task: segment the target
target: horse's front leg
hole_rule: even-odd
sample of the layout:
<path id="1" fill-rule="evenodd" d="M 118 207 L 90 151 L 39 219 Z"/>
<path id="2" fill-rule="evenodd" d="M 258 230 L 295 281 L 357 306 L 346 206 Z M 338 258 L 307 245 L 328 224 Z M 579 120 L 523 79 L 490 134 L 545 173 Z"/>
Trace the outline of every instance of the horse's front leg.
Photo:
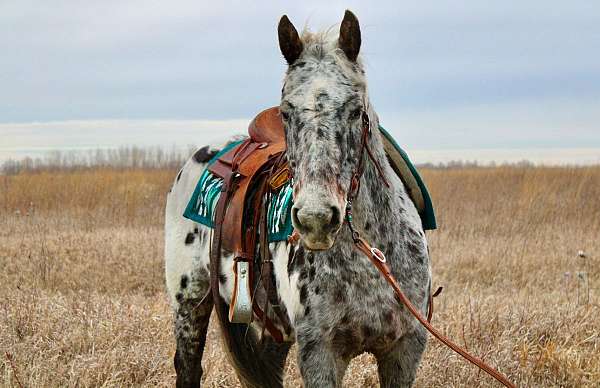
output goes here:
<path id="1" fill-rule="evenodd" d="M 296 339 L 298 346 L 298 364 L 305 388 L 328 388 L 341 387 L 344 374 L 348 365 L 349 360 L 337 354 L 326 344 L 325 339 L 317 329 L 307 327 L 303 325 L 305 327 L 297 327 L 297 334 Z"/>
<path id="2" fill-rule="evenodd" d="M 398 340 L 390 352 L 383 354 L 376 354 L 380 386 L 383 388 L 411 387 L 415 381 L 417 369 L 420 363 L 422 355 L 425 349 L 427 338 L 427 333 L 423 327 L 418 326 L 413 332 L 406 334 Z"/>

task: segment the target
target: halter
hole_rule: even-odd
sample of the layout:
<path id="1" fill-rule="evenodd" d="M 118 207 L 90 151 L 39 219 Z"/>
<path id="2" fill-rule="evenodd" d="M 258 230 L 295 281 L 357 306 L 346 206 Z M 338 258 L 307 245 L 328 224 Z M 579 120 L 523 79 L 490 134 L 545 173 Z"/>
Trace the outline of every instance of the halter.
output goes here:
<path id="1" fill-rule="evenodd" d="M 402 291 L 397 281 L 393 275 L 383 252 L 369 244 L 353 226 L 352 205 L 358 194 L 360 187 L 360 181 L 364 171 L 364 157 L 365 149 L 384 184 L 389 188 L 390 186 L 379 163 L 374 157 L 369 147 L 369 141 L 371 134 L 370 120 L 367 112 L 363 110 L 362 115 L 362 128 L 361 145 L 358 162 L 352 177 L 347 197 L 346 214 L 346 222 L 350 230 L 356 248 L 368 257 L 372 263 L 380 272 L 393 289 L 398 299 L 407 309 L 432 335 L 461 356 L 487 373 L 505 386 L 511 388 L 516 387 L 505 376 L 478 358 L 472 355 L 446 337 L 430 324 L 432 309 L 430 296 L 430 308 L 427 320 L 423 317 Z M 437 294 L 442 289 L 438 289 Z"/>

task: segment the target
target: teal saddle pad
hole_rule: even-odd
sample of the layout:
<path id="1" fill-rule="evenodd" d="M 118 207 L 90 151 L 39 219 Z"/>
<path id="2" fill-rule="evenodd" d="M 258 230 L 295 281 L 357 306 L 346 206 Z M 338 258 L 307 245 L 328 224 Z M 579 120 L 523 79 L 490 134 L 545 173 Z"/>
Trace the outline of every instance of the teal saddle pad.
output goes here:
<path id="1" fill-rule="evenodd" d="M 243 141 L 241 140 L 229 144 L 209 161 L 207 166 L 201 175 L 190 200 L 184 212 L 184 217 L 214 229 L 214 220 L 215 210 L 220 196 L 223 183 L 223 179 L 215 175 L 207 168 L 223 155 Z M 289 181 L 271 195 L 267 204 L 267 214 L 268 242 L 286 241 L 288 236 L 292 234 L 293 230 L 291 219 L 291 209 L 293 205 L 292 198 L 292 189 L 291 182 Z"/>
<path id="2" fill-rule="evenodd" d="M 402 180 L 421 217 L 423 228 L 428 231 L 436 228 L 436 222 L 433 208 L 429 194 L 425 185 L 408 156 L 398 145 L 387 131 L 381 125 L 379 128 L 389 162 L 396 173 Z M 209 227 L 214 228 L 214 218 L 216 206 L 220 196 L 223 180 L 209 171 L 208 167 L 224 154 L 244 140 L 240 140 L 229 144 L 212 158 L 201 175 L 193 193 L 184 212 L 184 217 Z M 267 206 L 268 211 L 267 215 L 268 241 L 273 242 L 284 241 L 294 232 L 291 220 L 292 198 L 292 192 L 294 192 L 289 181 L 270 197 Z"/>

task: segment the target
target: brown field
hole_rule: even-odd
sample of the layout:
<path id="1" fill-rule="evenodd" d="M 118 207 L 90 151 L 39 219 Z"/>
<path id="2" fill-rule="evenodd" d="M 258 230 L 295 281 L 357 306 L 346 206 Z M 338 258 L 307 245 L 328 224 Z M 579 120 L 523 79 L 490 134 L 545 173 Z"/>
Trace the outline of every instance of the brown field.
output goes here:
<path id="1" fill-rule="evenodd" d="M 99 169 L 85 172 L 27 174 L 0 178 L 0 385 L 34 387 L 103 386 L 173 386 L 174 379 L 171 316 L 163 287 L 163 204 L 174 170 L 123 171 Z M 422 171 L 434 197 L 440 228 L 429 234 L 435 286 L 444 285 L 444 292 L 437 299 L 433 323 L 459 343 L 497 367 L 520 386 L 553 387 L 600 386 L 600 167 L 580 168 L 524 168 L 504 167 Z M 417 387 L 461 387 L 496 386 L 495 382 L 431 338 L 418 374 Z M 220 348 L 218 334 L 213 321 L 204 358 L 205 386 L 224 387 L 239 386 Z M 344 384 L 349 387 L 377 386 L 376 368 L 369 354 L 352 361 Z M 286 387 L 301 385 L 292 352 L 287 366 Z"/>

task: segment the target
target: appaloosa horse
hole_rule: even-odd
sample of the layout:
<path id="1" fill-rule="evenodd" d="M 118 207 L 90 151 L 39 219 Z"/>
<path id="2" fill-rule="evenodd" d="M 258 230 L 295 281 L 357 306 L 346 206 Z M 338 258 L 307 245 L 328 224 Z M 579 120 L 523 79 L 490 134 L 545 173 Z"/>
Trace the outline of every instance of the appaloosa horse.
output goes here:
<path id="1" fill-rule="evenodd" d="M 343 226 L 350 182 L 361 154 L 364 167 L 358 194 L 353 201 L 353 225 L 367 240 L 384 252 L 393 274 L 410 300 L 425 315 L 430 289 L 430 266 L 427 244 L 419 215 L 404 186 L 387 161 L 378 129 L 378 118 L 369 100 L 364 69 L 359 56 L 361 37 L 358 19 L 347 10 L 338 37 L 332 38 L 330 34 L 304 32 L 301 38 L 286 16 L 281 17 L 278 29 L 280 48 L 289 66 L 285 76 L 280 105 L 286 136 L 288 162 L 294 177 L 293 225 L 300 237 L 299 244 L 275 243 L 270 245 L 279 305 L 289 319 L 291 327 L 282 343 L 275 342 L 267 332 L 261 341 L 261 320 L 254 320 L 250 325 L 221 322 L 222 329 L 230 339 L 227 352 L 243 385 L 254 387 L 277 387 L 282 385 L 282 371 L 291 343 L 298 343 L 298 364 L 305 387 L 340 387 L 347 366 L 352 358 L 364 352 L 373 353 L 377 360 L 380 384 L 385 387 L 407 387 L 412 385 L 427 339 L 426 331 L 396 300 L 393 291 L 366 257 L 355 249 L 350 229 Z M 168 196 L 166 208 L 165 237 L 166 281 L 175 316 L 177 387 L 199 386 L 202 374 L 201 361 L 211 309 L 209 262 L 210 229 L 183 218 L 182 214 L 200 175 L 215 152 L 204 146 L 188 161 L 179 173 Z M 221 297 L 229 304 L 232 296 L 232 255 L 224 252 L 219 276 Z M 362 124 L 366 114 L 373 130 L 369 140 L 372 159 L 360 153 Z M 271 313 L 273 322 L 280 325 L 277 315 Z M 382 184 L 382 175 L 389 185 Z"/>

